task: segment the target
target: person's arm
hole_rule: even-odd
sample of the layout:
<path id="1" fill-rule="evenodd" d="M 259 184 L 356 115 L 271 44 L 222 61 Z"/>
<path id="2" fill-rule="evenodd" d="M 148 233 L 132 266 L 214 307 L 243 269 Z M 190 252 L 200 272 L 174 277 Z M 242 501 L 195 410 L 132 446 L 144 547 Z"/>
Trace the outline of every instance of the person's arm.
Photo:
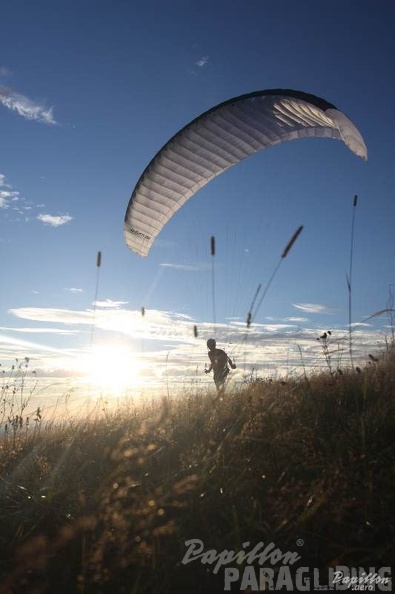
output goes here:
<path id="1" fill-rule="evenodd" d="M 228 357 L 228 361 L 230 365 L 230 366 L 232 369 L 236 369 L 236 364 L 231 360 L 229 356 Z"/>

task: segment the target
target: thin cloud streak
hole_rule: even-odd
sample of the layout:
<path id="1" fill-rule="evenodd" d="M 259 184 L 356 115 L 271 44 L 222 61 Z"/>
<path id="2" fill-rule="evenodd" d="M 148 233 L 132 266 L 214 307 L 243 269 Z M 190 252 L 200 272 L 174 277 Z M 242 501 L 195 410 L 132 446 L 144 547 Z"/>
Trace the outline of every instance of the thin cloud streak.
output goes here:
<path id="1" fill-rule="evenodd" d="M 64 290 L 70 293 L 75 294 L 83 293 L 84 292 L 83 289 L 74 287 L 69 287 L 71 288 L 65 288 Z"/>
<path id="2" fill-rule="evenodd" d="M 86 324 L 91 323 L 93 312 L 66 310 L 68 309 L 46 308 L 34 307 L 28 308 L 17 308 L 8 310 L 8 313 L 18 318 L 32 321 L 45 322 L 51 322 L 69 324 Z"/>
<path id="3" fill-rule="evenodd" d="M 17 338 L 0 334 L 0 347 L 3 354 L 11 347 L 16 347 L 19 349 L 18 354 L 20 357 L 20 349 L 23 348 L 31 350 L 37 350 L 43 353 L 56 353 L 64 355 L 64 351 L 63 350 L 38 343 Z"/>
<path id="4" fill-rule="evenodd" d="M 25 96 L 8 87 L 0 86 L 0 103 L 5 107 L 26 119 L 36 121 L 40 123 L 48 124 L 52 125 L 56 124 L 53 114 L 53 107 L 47 108 L 44 106 L 34 102 Z"/>
<path id="5" fill-rule="evenodd" d="M 128 302 L 122 301 L 114 301 L 110 299 L 108 299 L 104 301 L 95 301 L 93 304 L 94 306 L 102 308 L 117 309 L 121 306 L 126 304 L 127 306 Z"/>
<path id="6" fill-rule="evenodd" d="M 59 215 L 55 216 L 48 214 L 41 214 L 36 217 L 39 221 L 40 221 L 47 225 L 54 227 L 58 227 L 68 223 L 74 219 L 69 215 Z"/>
<path id="7" fill-rule="evenodd" d="M 0 330 L 10 332 L 24 333 L 29 334 L 29 333 L 36 334 L 46 334 L 67 335 L 75 335 L 77 331 L 73 330 L 68 330 L 60 328 L 38 328 L 24 327 L 20 328 L 0 327 Z"/>
<path id="8" fill-rule="evenodd" d="M 299 310 L 303 311 L 307 313 L 330 314 L 334 313 L 331 309 L 324 305 L 320 304 L 305 303 L 295 304 L 294 302 L 293 307 L 294 307 Z"/>
<path id="9" fill-rule="evenodd" d="M 170 263 L 161 263 L 160 266 L 164 268 L 168 268 L 177 270 L 190 271 L 202 271 L 206 270 L 210 267 L 207 263 L 203 263 L 191 265 L 182 264 Z"/>
<path id="10" fill-rule="evenodd" d="M 158 340 L 167 340 L 174 341 L 185 340 L 188 334 L 193 335 L 192 319 L 185 315 L 172 312 L 148 310 L 143 317 L 141 312 L 115 308 L 107 308 L 81 311 L 64 309 L 32 307 L 30 308 L 22 308 L 10 309 L 8 313 L 20 319 L 44 323 L 59 323 L 71 326 L 78 326 L 83 325 L 109 331 L 115 332 L 132 338 Z"/>

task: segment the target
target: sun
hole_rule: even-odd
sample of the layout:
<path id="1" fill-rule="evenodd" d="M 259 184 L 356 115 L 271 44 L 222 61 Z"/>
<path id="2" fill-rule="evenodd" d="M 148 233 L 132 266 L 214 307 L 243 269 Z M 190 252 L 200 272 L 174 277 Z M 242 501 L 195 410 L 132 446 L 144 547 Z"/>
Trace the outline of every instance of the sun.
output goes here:
<path id="1" fill-rule="evenodd" d="M 110 393 L 119 394 L 131 387 L 135 386 L 141 382 L 140 373 L 144 365 L 136 353 L 126 346 L 115 343 L 108 343 L 93 346 L 84 364 L 84 372 L 89 383 Z"/>

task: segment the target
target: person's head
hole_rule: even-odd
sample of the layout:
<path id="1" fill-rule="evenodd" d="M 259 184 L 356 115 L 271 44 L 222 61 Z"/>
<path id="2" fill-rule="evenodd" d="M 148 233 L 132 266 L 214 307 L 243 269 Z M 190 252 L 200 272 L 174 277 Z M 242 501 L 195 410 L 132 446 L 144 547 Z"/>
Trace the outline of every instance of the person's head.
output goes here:
<path id="1" fill-rule="evenodd" d="M 211 338 L 212 339 L 207 340 L 207 346 L 209 350 L 214 350 L 216 347 L 216 342 L 215 340 Z"/>

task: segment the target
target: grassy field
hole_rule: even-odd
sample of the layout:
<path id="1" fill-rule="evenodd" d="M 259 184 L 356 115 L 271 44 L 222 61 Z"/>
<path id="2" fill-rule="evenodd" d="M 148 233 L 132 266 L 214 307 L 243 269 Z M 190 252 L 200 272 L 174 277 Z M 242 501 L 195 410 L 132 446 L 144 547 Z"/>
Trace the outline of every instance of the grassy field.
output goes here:
<path id="1" fill-rule="evenodd" d="M 278 551 L 297 553 L 299 558 L 290 568 L 294 574 L 297 567 L 316 568 L 324 572 L 331 566 L 389 568 L 395 556 L 395 356 L 390 349 L 378 361 L 372 360 L 364 369 L 339 373 L 325 373 L 288 381 L 253 381 L 235 393 L 227 393 L 222 400 L 213 401 L 213 393 L 197 392 L 172 399 L 168 394 L 162 401 L 125 406 L 115 411 L 105 411 L 90 421 L 78 420 L 38 429 L 40 422 L 14 424 L 0 442 L 0 594 L 23 593 L 83 594 L 224 592 L 226 566 L 237 567 L 241 576 L 231 584 L 232 591 L 254 591 L 254 581 L 242 581 L 243 566 L 232 561 L 215 572 L 214 553 L 184 564 L 188 540 L 200 539 L 206 550 L 252 550 L 255 545 L 273 543 Z M 285 564 L 271 556 L 262 566 L 272 568 L 277 578 Z"/>

